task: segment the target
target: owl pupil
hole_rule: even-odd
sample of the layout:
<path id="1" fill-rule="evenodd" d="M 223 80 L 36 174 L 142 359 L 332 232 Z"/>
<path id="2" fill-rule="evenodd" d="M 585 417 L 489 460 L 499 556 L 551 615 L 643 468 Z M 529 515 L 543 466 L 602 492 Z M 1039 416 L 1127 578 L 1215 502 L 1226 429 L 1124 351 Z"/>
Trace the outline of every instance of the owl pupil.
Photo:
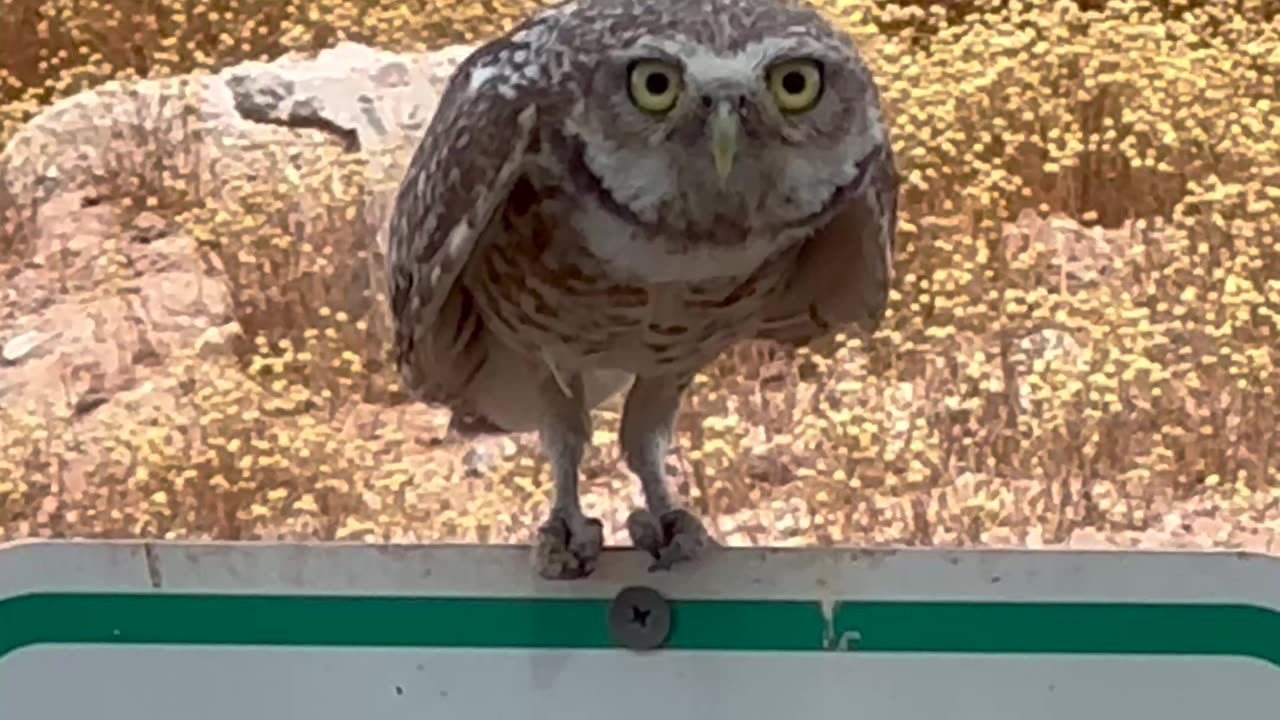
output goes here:
<path id="1" fill-rule="evenodd" d="M 665 74 L 659 73 L 651 73 L 645 79 L 645 89 L 650 93 L 654 95 L 662 95 L 669 89 L 669 80 Z"/>
<path id="2" fill-rule="evenodd" d="M 782 86 L 785 91 L 790 94 L 798 94 L 804 91 L 806 84 L 805 76 L 798 72 L 789 72 L 784 75 L 782 79 Z"/>

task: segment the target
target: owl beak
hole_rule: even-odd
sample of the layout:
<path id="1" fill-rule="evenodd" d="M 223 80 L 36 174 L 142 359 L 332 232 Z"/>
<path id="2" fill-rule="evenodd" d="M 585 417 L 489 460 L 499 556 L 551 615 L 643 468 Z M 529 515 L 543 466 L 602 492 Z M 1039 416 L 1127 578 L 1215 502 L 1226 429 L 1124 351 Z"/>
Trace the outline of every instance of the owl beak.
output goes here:
<path id="1" fill-rule="evenodd" d="M 738 139 L 739 122 L 733 106 L 729 101 L 721 101 L 717 106 L 711 119 L 711 149 L 717 173 L 723 185 L 731 171 L 737 149 Z"/>

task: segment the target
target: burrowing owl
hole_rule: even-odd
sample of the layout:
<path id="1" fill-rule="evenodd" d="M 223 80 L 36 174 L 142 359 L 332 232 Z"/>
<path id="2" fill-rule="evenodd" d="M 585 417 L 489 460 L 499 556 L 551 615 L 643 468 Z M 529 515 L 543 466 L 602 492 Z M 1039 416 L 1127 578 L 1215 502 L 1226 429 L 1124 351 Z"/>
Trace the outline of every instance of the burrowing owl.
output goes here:
<path id="1" fill-rule="evenodd" d="M 552 509 L 535 542 L 534 565 L 544 578 L 576 578 L 592 573 L 602 546 L 602 524 L 580 509 L 579 464 L 590 435 L 588 411 L 629 385 L 619 435 L 622 455 L 641 483 L 647 506 L 632 513 L 627 524 L 632 541 L 654 555 L 653 570 L 692 559 L 712 542 L 700 521 L 674 498 L 663 472 L 678 403 L 696 373 L 736 341 L 760 337 L 798 346 L 852 325 L 874 331 L 884 313 L 892 271 L 899 181 L 876 85 L 851 41 L 800 0 L 577 0 L 543 10 L 506 34 L 478 48 L 455 70 L 399 190 L 390 228 L 389 285 L 397 363 L 404 384 L 419 400 L 452 408 L 456 427 L 503 432 L 537 431 L 554 480 Z"/>

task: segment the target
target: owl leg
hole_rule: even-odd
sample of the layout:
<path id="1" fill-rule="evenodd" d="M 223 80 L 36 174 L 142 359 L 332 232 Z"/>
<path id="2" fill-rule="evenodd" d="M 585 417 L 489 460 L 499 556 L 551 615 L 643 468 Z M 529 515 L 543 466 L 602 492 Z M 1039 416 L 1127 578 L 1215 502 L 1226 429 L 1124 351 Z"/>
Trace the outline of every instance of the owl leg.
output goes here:
<path id="1" fill-rule="evenodd" d="M 539 529 L 534 548 L 534 565 L 539 574 L 548 579 L 573 579 L 588 576 L 594 569 L 603 545 L 603 528 L 600 520 L 587 517 L 581 508 L 579 493 L 579 468 L 590 431 L 590 419 L 583 401 L 583 383 L 581 375 L 561 380 L 548 378 L 543 382 L 539 394 L 543 402 L 544 416 L 539 429 L 540 444 L 551 466 L 553 493 L 550 517 Z"/>
<path id="2" fill-rule="evenodd" d="M 689 377 L 637 377 L 626 398 L 620 430 L 620 442 L 627 465 L 640 480 L 647 508 L 633 511 L 626 522 L 634 545 L 649 552 L 655 559 L 649 570 L 669 569 L 676 563 L 694 560 L 709 545 L 714 544 L 700 520 L 686 509 L 677 506 L 666 480 L 665 461 L 681 396 L 689 383 Z"/>

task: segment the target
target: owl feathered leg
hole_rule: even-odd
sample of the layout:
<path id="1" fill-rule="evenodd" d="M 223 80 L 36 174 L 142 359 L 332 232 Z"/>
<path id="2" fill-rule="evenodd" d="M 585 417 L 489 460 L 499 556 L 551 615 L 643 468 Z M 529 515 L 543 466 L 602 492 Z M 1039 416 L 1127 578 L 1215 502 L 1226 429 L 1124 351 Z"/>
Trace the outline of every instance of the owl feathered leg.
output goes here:
<path id="1" fill-rule="evenodd" d="M 544 413 L 539 429 L 540 443 L 551 467 L 553 494 L 550 517 L 539 529 L 534 548 L 534 564 L 539 574 L 548 579 L 573 579 L 588 576 L 594 569 L 603 545 L 603 527 L 600 520 L 587 517 L 581 508 L 579 493 L 579 468 L 590 433 L 590 420 L 584 400 L 584 383 L 580 374 L 569 378 L 546 377 L 538 390 Z"/>
<path id="2" fill-rule="evenodd" d="M 683 377 L 637 377 L 627 396 L 620 427 L 620 442 L 627 465 L 640 480 L 647 508 L 633 511 L 626 522 L 634 545 L 649 552 L 655 559 L 649 570 L 670 569 L 674 564 L 695 559 L 712 541 L 699 519 L 686 509 L 678 506 L 666 481 L 665 461 L 681 396 L 690 381 Z"/>

